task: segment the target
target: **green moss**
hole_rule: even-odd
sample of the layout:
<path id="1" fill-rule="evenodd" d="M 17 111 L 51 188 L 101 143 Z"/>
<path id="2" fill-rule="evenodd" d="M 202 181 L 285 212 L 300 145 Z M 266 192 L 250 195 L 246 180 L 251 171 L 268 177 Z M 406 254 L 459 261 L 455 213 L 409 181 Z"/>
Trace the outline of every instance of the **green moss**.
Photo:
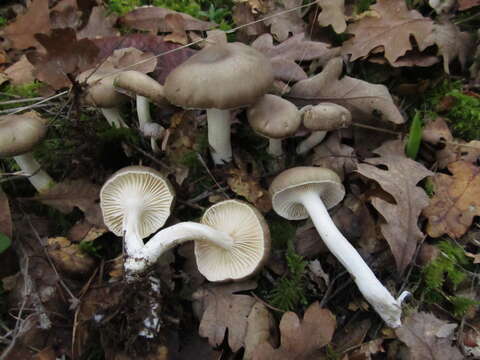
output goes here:
<path id="1" fill-rule="evenodd" d="M 1 16 L 0 17 L 0 27 L 2 27 L 6 25 L 8 21 L 5 17 Z"/>
<path id="2" fill-rule="evenodd" d="M 131 11 L 137 7 L 144 5 L 145 5 L 145 1 L 141 0 L 111 0 L 109 1 L 108 2 L 108 8 L 109 12 L 115 13 L 119 15 L 123 15 Z"/>
<path id="3" fill-rule="evenodd" d="M 102 249 L 102 245 L 98 244 L 94 241 L 82 241 L 79 243 L 79 247 L 81 251 L 93 257 L 100 258 L 102 257 L 100 253 Z"/>
<path id="4" fill-rule="evenodd" d="M 1 90 L 0 101 L 9 101 L 17 99 L 24 99 L 38 97 L 39 95 L 38 91 L 43 85 L 41 82 L 36 81 L 27 84 L 19 85 L 14 85 L 8 84 L 2 87 Z M 0 110 L 19 107 L 27 105 L 30 103 L 19 103 L 13 102 L 8 104 L 0 105 Z"/>

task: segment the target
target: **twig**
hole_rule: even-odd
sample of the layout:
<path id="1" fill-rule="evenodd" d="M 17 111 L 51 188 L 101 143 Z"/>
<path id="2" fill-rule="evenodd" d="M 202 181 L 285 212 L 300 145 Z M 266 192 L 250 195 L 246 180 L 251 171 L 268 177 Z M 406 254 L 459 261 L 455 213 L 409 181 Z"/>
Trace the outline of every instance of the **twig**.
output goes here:
<path id="1" fill-rule="evenodd" d="M 218 182 L 211 172 L 200 153 L 197 153 L 197 157 L 200 162 L 204 168 L 207 173 L 211 178 L 214 182 L 215 184 L 218 188 L 223 194 L 226 198 L 230 199 L 230 198 L 227 193 L 222 189 L 224 189 Z"/>

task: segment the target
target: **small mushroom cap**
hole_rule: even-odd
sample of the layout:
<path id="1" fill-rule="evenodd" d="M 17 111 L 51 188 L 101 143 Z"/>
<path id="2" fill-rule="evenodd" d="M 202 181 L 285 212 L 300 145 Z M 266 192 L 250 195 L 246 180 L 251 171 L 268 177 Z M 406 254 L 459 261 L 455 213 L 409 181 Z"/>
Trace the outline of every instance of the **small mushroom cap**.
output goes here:
<path id="1" fill-rule="evenodd" d="M 351 112 L 344 107 L 334 103 L 324 102 L 326 103 L 321 103 L 314 106 L 309 106 L 302 109 L 303 115 L 303 125 L 308 129 L 314 131 L 329 131 L 337 129 L 349 127 L 351 125 L 352 119 Z"/>
<path id="2" fill-rule="evenodd" d="M 270 88 L 274 78 L 272 66 L 269 60 L 261 53 L 253 48 L 241 43 L 229 43 L 225 44 L 217 44 L 206 47 L 188 59 L 170 73 L 166 80 L 164 88 L 165 95 L 171 103 L 184 108 L 199 109 L 231 109 L 251 105 Z"/>
<path id="3" fill-rule="evenodd" d="M 92 69 L 84 72 L 78 76 L 78 80 L 80 83 L 87 82 L 87 88 L 84 96 L 84 100 L 88 105 L 95 106 L 102 108 L 113 108 L 119 106 L 128 100 L 127 96 L 116 91 L 113 84 L 115 77 L 113 74 L 100 71 L 96 69 Z"/>
<path id="4" fill-rule="evenodd" d="M 142 166 L 130 166 L 122 169 L 113 174 L 105 183 L 102 188 L 100 193 L 101 207 L 105 224 L 112 232 L 118 236 L 123 236 L 124 230 L 124 218 L 128 211 L 134 208 L 138 208 L 140 217 L 139 228 L 140 234 L 142 238 L 146 237 L 156 231 L 163 226 L 170 215 L 175 194 L 173 189 L 167 178 L 157 171 L 151 168 Z"/>
<path id="5" fill-rule="evenodd" d="M 201 223 L 228 234 L 234 239 L 233 247 L 227 250 L 203 241 L 195 241 L 195 254 L 199 271 L 210 281 L 241 280 L 254 274 L 261 268 L 269 255 L 270 247 L 270 232 L 267 224 L 260 212 L 251 205 L 245 202 L 236 200 L 227 200 L 216 204 L 207 209 L 202 218 Z"/>
<path id="6" fill-rule="evenodd" d="M 306 191 L 313 191 L 319 194 L 327 209 L 337 205 L 343 198 L 345 194 L 345 190 L 338 175 L 333 171 L 327 168 L 315 167 L 294 167 L 286 170 L 279 174 L 272 182 L 269 189 L 272 199 L 272 205 L 274 210 L 281 216 L 289 220 L 300 220 L 308 218 L 309 214 L 304 207 L 299 201 L 299 195 Z"/>
<path id="7" fill-rule="evenodd" d="M 289 101 L 275 95 L 265 94 L 258 102 L 248 109 L 247 114 L 248 120 L 253 130 L 264 137 L 276 139 L 282 139 L 295 134 L 301 123 L 301 116 L 296 106 Z"/>
<path id="8" fill-rule="evenodd" d="M 113 84 L 116 90 L 131 97 L 137 95 L 144 96 L 154 103 L 159 106 L 167 106 L 169 104 L 164 95 L 164 90 L 162 85 L 149 76 L 141 72 L 133 70 L 124 71 L 115 77 Z"/>
<path id="9" fill-rule="evenodd" d="M 0 158 L 17 156 L 28 152 L 45 137 L 47 130 L 47 120 L 40 117 L 36 112 L 32 111 L 19 115 L 6 115 L 0 117 Z"/>

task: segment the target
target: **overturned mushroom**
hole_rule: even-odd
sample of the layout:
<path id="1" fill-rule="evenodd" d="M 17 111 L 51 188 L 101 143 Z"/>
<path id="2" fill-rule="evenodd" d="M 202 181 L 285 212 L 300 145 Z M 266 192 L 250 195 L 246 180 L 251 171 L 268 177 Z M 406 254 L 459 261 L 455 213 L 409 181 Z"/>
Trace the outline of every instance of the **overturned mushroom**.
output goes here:
<path id="1" fill-rule="evenodd" d="M 0 117 L 0 158 L 13 157 L 22 171 L 28 174 L 28 179 L 38 192 L 45 192 L 55 184 L 54 180 L 42 169 L 40 164 L 35 159 L 31 151 L 35 145 L 42 141 L 47 132 L 47 121 L 41 117 L 35 112 L 32 111 L 21 115 L 6 115 Z"/>
<path id="2" fill-rule="evenodd" d="M 355 249 L 341 233 L 335 225 L 330 216 L 327 209 L 336 205 L 344 198 L 345 191 L 337 174 L 329 169 L 312 167 L 296 167 L 284 171 L 275 178 L 270 187 L 273 209 L 281 216 L 290 220 L 301 220 L 310 217 L 321 237 L 328 248 L 352 276 L 360 291 L 381 317 L 390 327 L 401 327 L 401 302 L 409 292 L 404 292 L 396 300 L 382 284 Z"/>

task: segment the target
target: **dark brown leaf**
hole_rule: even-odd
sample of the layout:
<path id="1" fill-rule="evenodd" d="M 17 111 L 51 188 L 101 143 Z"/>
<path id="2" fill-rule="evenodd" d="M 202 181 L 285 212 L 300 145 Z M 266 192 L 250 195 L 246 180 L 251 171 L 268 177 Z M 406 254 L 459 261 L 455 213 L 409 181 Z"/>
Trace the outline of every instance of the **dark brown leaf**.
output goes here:
<path id="1" fill-rule="evenodd" d="M 12 222 L 10 208 L 8 198 L 1 188 L 0 189 L 0 233 L 2 233 L 7 236 L 7 237 L 12 238 Z"/>
<path id="2" fill-rule="evenodd" d="M 117 20 L 117 16 L 113 14 L 107 14 L 107 10 L 102 6 L 97 6 L 92 9 L 86 26 L 77 33 L 78 39 L 89 38 L 97 38 L 101 37 L 114 36 L 118 35 L 118 30 L 115 29 L 114 26 Z"/>
<path id="3" fill-rule="evenodd" d="M 288 12 L 285 11 L 292 9 L 299 8 L 302 4 L 302 0 L 279 0 L 281 1 L 270 2 L 271 7 L 265 15 L 266 19 L 264 21 L 265 24 L 270 26 L 270 32 L 275 38 L 277 40 L 281 42 L 287 39 L 291 35 L 302 33 L 305 31 L 305 23 L 302 18 L 301 13 L 301 9 L 292 10 Z"/>

